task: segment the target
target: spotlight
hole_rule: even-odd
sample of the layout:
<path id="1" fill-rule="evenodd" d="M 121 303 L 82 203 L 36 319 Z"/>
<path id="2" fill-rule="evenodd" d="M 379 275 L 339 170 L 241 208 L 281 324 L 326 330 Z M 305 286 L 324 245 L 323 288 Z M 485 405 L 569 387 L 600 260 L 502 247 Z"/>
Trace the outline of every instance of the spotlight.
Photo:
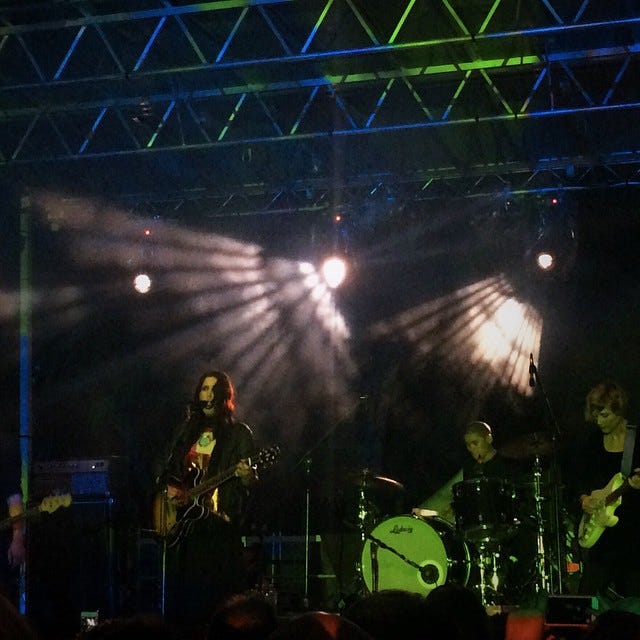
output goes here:
<path id="1" fill-rule="evenodd" d="M 149 292 L 152 285 L 152 281 L 149 275 L 145 273 L 140 273 L 135 276 L 133 283 L 134 287 L 137 292 L 141 294 L 145 294 Z"/>
<path id="2" fill-rule="evenodd" d="M 339 287 L 343 282 L 347 273 L 347 266 L 344 258 L 333 256 L 325 259 L 321 267 L 321 272 L 327 285 L 328 286 L 333 289 Z"/>
<path id="3" fill-rule="evenodd" d="M 567 202 L 557 196 L 552 196 L 538 205 L 538 222 L 537 237 L 525 254 L 525 259 L 528 270 L 536 272 L 541 276 L 565 279 L 574 267 L 577 251 L 577 239 L 574 217 Z"/>
<path id="4" fill-rule="evenodd" d="M 549 271 L 554 268 L 556 262 L 554 256 L 551 252 L 547 251 L 539 251 L 536 257 L 536 263 L 538 267 L 544 271 Z"/>

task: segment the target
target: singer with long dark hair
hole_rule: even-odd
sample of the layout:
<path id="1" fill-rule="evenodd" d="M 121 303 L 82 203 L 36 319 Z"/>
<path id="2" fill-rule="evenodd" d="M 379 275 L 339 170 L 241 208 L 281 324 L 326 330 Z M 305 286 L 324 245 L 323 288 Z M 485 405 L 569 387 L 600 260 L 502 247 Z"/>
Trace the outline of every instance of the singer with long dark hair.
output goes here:
<path id="1" fill-rule="evenodd" d="M 255 453 L 252 433 L 247 425 L 234 419 L 236 396 L 234 387 L 228 375 L 222 371 L 210 370 L 200 376 L 186 420 L 178 429 L 165 468 L 166 487 L 164 505 L 165 532 L 167 540 L 165 610 L 166 619 L 183 627 L 197 627 L 206 621 L 222 598 L 244 589 L 241 536 L 242 519 L 250 489 L 258 478 L 248 459 Z"/>

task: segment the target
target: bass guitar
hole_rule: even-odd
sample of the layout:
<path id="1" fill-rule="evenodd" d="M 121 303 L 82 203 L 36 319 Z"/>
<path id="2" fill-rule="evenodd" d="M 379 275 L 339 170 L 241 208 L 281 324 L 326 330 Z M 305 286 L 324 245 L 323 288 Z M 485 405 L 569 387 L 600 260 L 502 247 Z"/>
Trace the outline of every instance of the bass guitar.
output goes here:
<path id="1" fill-rule="evenodd" d="M 71 494 L 65 494 L 61 495 L 52 495 L 44 498 L 40 504 L 26 510 L 22 513 L 16 516 L 10 517 L 0 521 L 0 531 L 11 528 L 15 522 L 27 520 L 41 513 L 52 513 L 62 507 L 67 507 L 71 505 L 72 499 Z"/>
<path id="2" fill-rule="evenodd" d="M 175 547 L 189 534 L 194 523 L 211 515 L 228 521 L 229 517 L 221 511 L 215 511 L 212 507 L 211 496 L 216 489 L 235 476 L 237 464 L 216 475 L 203 480 L 204 471 L 198 472 L 190 481 L 193 486 L 185 490 L 179 500 L 169 499 L 164 491 L 155 497 L 153 509 L 154 527 L 157 533 L 166 538 L 168 548 Z M 256 455 L 243 460 L 256 471 L 264 469 L 275 463 L 281 451 L 277 445 L 267 448 L 261 449 Z"/>
<path id="3" fill-rule="evenodd" d="M 583 513 L 578 529 L 578 544 L 584 548 L 591 548 L 598 540 L 606 528 L 614 526 L 618 523 L 619 517 L 615 515 L 615 511 L 622 501 L 622 494 L 629 488 L 629 481 L 618 472 L 611 479 L 605 487 L 592 492 L 591 497 L 600 501 L 601 506 L 591 514 Z"/>

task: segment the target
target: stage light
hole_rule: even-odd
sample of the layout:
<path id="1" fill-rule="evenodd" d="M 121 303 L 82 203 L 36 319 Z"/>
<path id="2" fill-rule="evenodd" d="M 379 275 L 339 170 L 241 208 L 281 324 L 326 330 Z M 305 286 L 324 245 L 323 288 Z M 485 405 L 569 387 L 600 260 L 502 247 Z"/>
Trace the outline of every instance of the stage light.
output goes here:
<path id="1" fill-rule="evenodd" d="M 544 271 L 548 271 L 554 268 L 555 264 L 554 256 L 551 252 L 545 251 L 539 251 L 536 257 L 536 263 L 540 269 Z"/>
<path id="2" fill-rule="evenodd" d="M 525 254 L 525 262 L 529 271 L 543 277 L 566 279 L 574 266 L 577 252 L 577 239 L 574 216 L 571 210 L 569 202 L 556 196 L 552 196 L 547 200 L 542 200 L 538 206 L 538 227 L 535 240 Z"/>
<path id="3" fill-rule="evenodd" d="M 54 331 L 64 328 L 75 329 L 77 323 L 95 313 L 94 295 L 105 303 L 105 313 L 113 311 L 127 320 L 127 332 L 132 339 L 140 337 L 137 344 L 121 342 L 122 348 L 104 351 L 105 359 L 88 362 L 74 379 L 62 380 L 53 392 L 77 398 L 79 385 L 111 384 L 114 371 L 130 372 L 141 361 L 163 373 L 200 354 L 216 352 L 216 361 L 228 363 L 243 390 L 243 409 L 255 417 L 256 423 L 278 426 L 272 416 L 287 414 L 286 433 L 273 434 L 274 440 L 290 442 L 292 450 L 298 446 L 294 442 L 309 424 L 340 424 L 345 416 L 350 415 L 357 401 L 349 383 L 357 376 L 357 366 L 352 356 L 349 327 L 320 271 L 320 260 L 307 263 L 276 255 L 258 244 L 174 223 L 139 218 L 126 211 L 84 198 L 70 198 L 49 192 L 38 192 L 34 212 L 44 220 L 48 211 L 60 211 L 60 228 L 69 236 L 65 248 L 74 264 L 81 265 L 93 278 L 76 289 L 46 291 L 38 305 L 41 321 Z M 132 287 L 135 274 L 148 276 L 140 279 L 140 291 L 149 291 L 142 300 Z M 322 257 L 346 254 L 329 247 L 322 250 Z M 3 293 L 0 289 L 0 320 L 5 313 Z M 298 385 L 299 379 L 314 379 L 314 384 Z M 295 393 L 282 393 L 285 388 L 295 389 Z"/>
<path id="4" fill-rule="evenodd" d="M 344 259 L 336 256 L 332 256 L 324 261 L 321 267 L 321 272 L 327 285 L 331 288 L 334 289 L 340 286 L 343 282 L 347 273 L 347 267 Z"/>
<path id="5" fill-rule="evenodd" d="M 145 294 L 149 292 L 152 285 L 152 281 L 149 275 L 145 273 L 140 273 L 135 276 L 133 284 L 136 291 L 141 294 Z"/>

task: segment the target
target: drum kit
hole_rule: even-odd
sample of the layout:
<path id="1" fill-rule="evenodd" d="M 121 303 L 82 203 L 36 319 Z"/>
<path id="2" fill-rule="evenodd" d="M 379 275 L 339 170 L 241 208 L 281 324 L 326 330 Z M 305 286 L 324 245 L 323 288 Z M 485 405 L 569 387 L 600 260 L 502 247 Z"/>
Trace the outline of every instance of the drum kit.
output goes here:
<path id="1" fill-rule="evenodd" d="M 481 477 L 464 480 L 453 485 L 452 492 L 455 524 L 443 519 L 437 511 L 415 508 L 410 515 L 394 515 L 380 521 L 370 515 L 375 508 L 375 492 L 381 489 L 402 490 L 402 484 L 390 478 L 373 475 L 366 469 L 351 476 L 359 488 L 358 523 L 362 544 L 358 568 L 362 588 L 372 592 L 389 589 L 400 589 L 424 595 L 441 585 L 451 582 L 475 589 L 485 606 L 507 604 L 508 597 L 510 565 L 515 561 L 510 552 L 510 542 L 523 525 L 531 534 L 528 539 L 533 546 L 529 571 L 533 582 L 529 586 L 536 593 L 552 593 L 551 575 L 553 561 L 548 552 L 550 532 L 552 528 L 544 503 L 549 500 L 548 484 L 544 481 L 543 458 L 552 454 L 555 444 L 542 433 L 533 433 L 515 440 L 501 451 L 505 457 L 534 461 L 525 483 L 520 484 L 504 479 Z M 522 504 L 530 512 L 523 517 Z"/>

